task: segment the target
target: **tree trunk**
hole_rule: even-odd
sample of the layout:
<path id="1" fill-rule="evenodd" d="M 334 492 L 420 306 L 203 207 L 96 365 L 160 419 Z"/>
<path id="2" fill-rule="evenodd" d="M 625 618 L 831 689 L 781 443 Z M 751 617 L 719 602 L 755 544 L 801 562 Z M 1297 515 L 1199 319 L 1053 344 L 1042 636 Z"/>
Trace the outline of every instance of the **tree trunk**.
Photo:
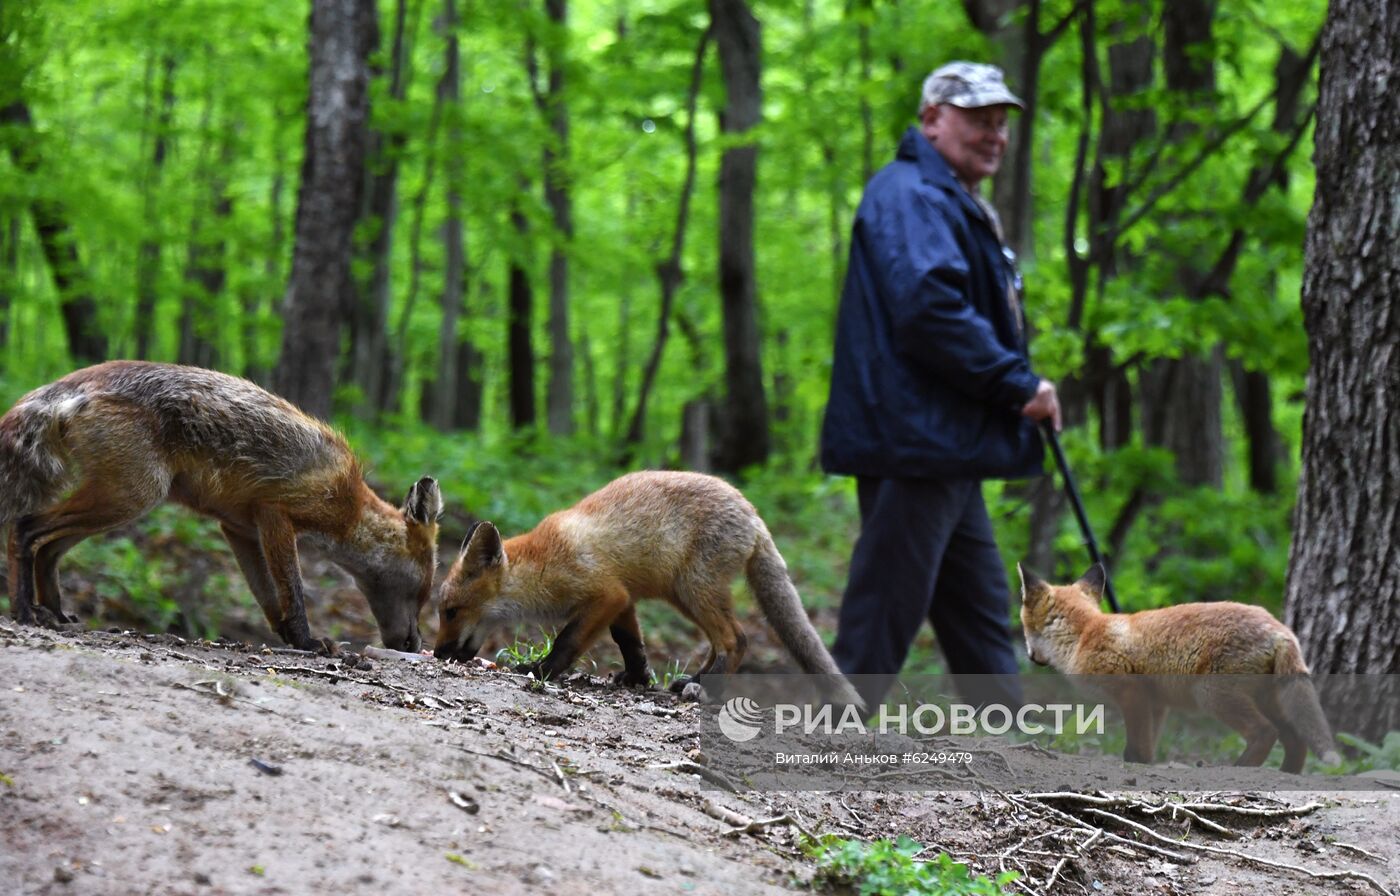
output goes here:
<path id="1" fill-rule="evenodd" d="M 226 138 L 221 140 L 218 162 L 205 173 L 208 178 L 208 205 L 197 210 L 193 218 L 184 278 L 185 286 L 180 324 L 179 362 L 204 367 L 219 367 L 217 350 L 211 338 L 216 331 L 216 313 L 227 279 L 225 235 L 233 206 L 227 183 L 227 174 L 234 161 L 232 143 Z"/>
<path id="2" fill-rule="evenodd" d="M 545 8 L 552 27 L 547 55 L 549 68 L 547 92 L 542 96 L 541 111 L 545 114 L 551 134 L 543 149 L 544 191 L 546 205 L 550 209 L 555 232 L 549 259 L 549 328 L 550 346 L 549 376 L 546 392 L 546 416 L 549 433 L 568 436 L 574 432 L 573 383 L 574 351 L 569 321 L 569 277 L 568 250 L 573 238 L 570 156 L 570 124 L 565 92 L 565 73 L 566 53 L 563 48 L 567 35 L 567 0 L 545 0 Z"/>
<path id="3" fill-rule="evenodd" d="M 397 115 L 383 117 L 395 123 L 386 128 L 369 128 L 367 143 L 367 164 L 360 176 L 364 182 L 363 202 L 358 219 L 366 227 L 367 239 L 356 247 L 356 256 L 365 277 L 351 283 L 345 301 L 350 313 L 350 350 L 346 358 L 365 407 L 381 411 L 392 405 L 390 348 L 388 331 L 392 289 L 392 247 L 398 215 L 398 172 L 406 135 Z M 396 0 L 394 7 L 394 27 L 390 52 L 388 101 L 395 113 L 404 99 L 407 85 L 407 0 Z M 371 59 L 378 50 L 379 31 L 376 27 Z M 372 79 L 385 74 L 376 67 L 369 72 Z"/>
<path id="4" fill-rule="evenodd" d="M 704 60 L 712 32 L 708 28 L 702 34 L 694 56 L 686 104 L 687 121 L 683 136 L 686 154 L 686 167 L 677 207 L 677 217 L 668 256 L 656 264 L 654 269 L 659 282 L 660 298 L 657 331 L 649 357 L 644 367 L 636 405 L 624 441 L 624 462 L 630 462 L 643 438 L 648 404 L 669 335 L 675 296 L 685 276 L 682 264 L 685 237 L 696 175 L 698 155 L 695 133 L 696 108 L 702 83 Z"/>
<path id="5" fill-rule="evenodd" d="M 744 0 L 710 0 L 709 6 L 726 92 L 726 104 L 720 118 L 727 145 L 721 160 L 719 187 L 719 283 L 722 303 L 726 370 L 726 393 L 715 465 L 719 471 L 734 473 L 747 466 L 764 462 L 770 452 L 770 432 L 758 334 L 754 239 L 754 190 L 758 149 L 756 141 L 738 142 L 761 121 L 761 27 Z"/>
<path id="6" fill-rule="evenodd" d="M 150 121 L 151 105 L 158 101 L 159 105 L 153 124 L 151 163 L 143 189 L 145 233 L 139 247 L 136 276 L 137 301 L 134 318 L 135 353 L 137 358 L 148 359 L 155 336 L 155 308 L 158 297 L 163 239 L 162 214 L 159 204 L 162 175 L 168 149 L 168 141 L 175 99 L 173 85 L 176 64 L 173 56 L 162 55 L 159 99 L 151 98 L 152 59 L 148 65 L 147 92 L 147 120 Z"/>
<path id="7" fill-rule="evenodd" d="M 437 101 L 453 110 L 448 119 L 444 165 L 447 212 L 442 228 L 445 264 L 440 323 L 438 367 L 430 420 L 438 428 L 444 430 L 460 427 L 475 431 L 480 426 L 481 380 L 479 355 L 471 341 L 459 337 L 458 330 L 468 288 L 468 263 L 462 194 L 466 145 L 460 124 L 461 90 L 460 41 L 456 31 L 459 22 L 455 0 L 443 0 L 440 28 L 446 36 L 443 74 L 437 85 Z"/>
<path id="8" fill-rule="evenodd" d="M 285 303 L 285 322 L 281 353 L 274 377 L 275 390 L 313 415 L 329 416 L 340 343 L 343 299 L 350 291 L 353 229 L 361 199 L 368 126 L 368 54 L 377 41 L 377 10 L 372 0 L 313 0 L 310 22 L 309 87 L 305 149 L 296 220 L 296 236 L 290 280 Z"/>
<path id="9" fill-rule="evenodd" d="M 31 201 L 30 209 L 37 236 L 57 291 L 70 354 L 74 361 L 87 365 L 103 360 L 107 354 L 108 343 L 97 322 L 97 307 L 79 257 L 75 237 L 65 209 L 57 200 L 37 198 Z M 40 140 L 34 130 L 32 116 L 26 102 L 21 97 L 0 109 L 0 128 L 9 128 L 18 134 L 8 147 L 12 162 L 19 172 L 30 178 L 40 177 L 43 167 Z"/>
<path id="10" fill-rule="evenodd" d="M 260 323 L 268 298 L 260 288 L 244 292 L 241 337 L 243 357 L 243 376 L 263 386 L 270 386 L 271 372 L 263 358 L 260 334 Z M 280 259 L 284 258 L 285 231 L 283 201 L 287 176 L 280 168 L 272 176 L 268 199 L 270 214 L 270 237 L 264 264 L 264 281 L 270 285 L 280 279 Z"/>
<path id="11" fill-rule="evenodd" d="M 1110 26 L 1116 38 L 1108 49 L 1108 82 L 1096 161 L 1091 178 L 1088 204 L 1091 260 L 1097 268 L 1096 294 L 1102 299 L 1107 286 L 1121 271 L 1137 265 L 1131 253 L 1118 245 L 1118 228 L 1132 193 L 1128 181 L 1137 174 L 1130 163 L 1135 151 L 1157 131 L 1157 119 L 1152 109 L 1134 108 L 1132 99 L 1151 88 L 1157 48 L 1149 31 L 1152 13 L 1149 3 L 1139 2 L 1130 5 L 1130 14 Z M 1133 430 L 1133 393 L 1126 372 L 1113 363 L 1109 348 L 1103 345 L 1095 331 L 1085 333 L 1085 395 L 1100 415 L 1100 447 L 1109 452 L 1130 443 Z"/>
<path id="12" fill-rule="evenodd" d="M 5 218 L 0 228 L 0 263 L 4 270 L 0 274 L 0 347 L 8 346 L 10 333 L 10 318 L 15 296 L 15 287 L 18 282 L 19 262 L 20 218 L 16 215 L 11 215 Z"/>
<path id="13" fill-rule="evenodd" d="M 517 205 L 511 212 L 511 222 L 517 236 L 520 257 L 512 257 L 509 263 L 508 278 L 508 353 L 510 414 L 512 427 L 518 430 L 534 426 L 537 418 L 534 377 L 534 355 L 532 345 L 532 318 L 533 294 L 525 259 L 528 253 L 529 225 L 524 214 Z"/>
<path id="14" fill-rule="evenodd" d="M 1271 187 L 1287 188 L 1288 180 L 1285 165 L 1301 138 L 1311 117 L 1311 111 L 1300 114 L 1300 99 L 1313 65 L 1320 41 L 1314 43 L 1306 57 L 1283 45 L 1275 70 L 1275 109 L 1272 130 L 1286 141 L 1282 150 L 1271 160 L 1263 160 L 1251 168 L 1243 192 L 1242 207 L 1253 208 Z M 1271 382 L 1266 372 L 1247 369 L 1241 361 L 1231 361 L 1230 369 L 1247 445 L 1250 487 L 1261 494 L 1273 494 L 1277 489 L 1277 466 L 1284 453 L 1272 416 Z M 1245 246 L 1246 232 L 1243 226 L 1235 228 L 1201 288 L 1201 295 L 1230 298 L 1229 284 Z M 1274 292 L 1277 284 L 1276 271 L 1266 277 Z"/>
<path id="15" fill-rule="evenodd" d="M 1278 491 L 1277 468 L 1282 451 L 1272 417 L 1272 394 L 1270 378 L 1266 373 L 1246 369 L 1240 361 L 1231 361 L 1230 368 L 1236 398 L 1246 435 L 1250 489 L 1261 494 L 1274 494 Z"/>
<path id="16" fill-rule="evenodd" d="M 1298 635 L 1314 672 L 1396 675 L 1400 669 L 1400 457 L 1400 300 L 1400 118 L 1394 114 L 1393 61 L 1400 56 L 1400 6 L 1355 0 L 1331 0 L 1323 37 L 1315 144 L 1316 190 L 1307 230 L 1302 302 L 1310 361 L 1303 426 L 1302 460 L 1284 616 Z M 1373 688 L 1334 710 L 1334 726 L 1373 739 L 1400 727 L 1400 696 L 1391 691 L 1384 700 Z"/>
<path id="17" fill-rule="evenodd" d="M 1223 482 L 1224 442 L 1222 423 L 1222 352 L 1219 344 L 1202 355 L 1189 355 L 1160 362 L 1168 371 L 1163 381 L 1171 383 L 1171 389 L 1151 396 L 1166 414 L 1165 445 L 1173 452 L 1177 476 L 1184 485 L 1220 488 Z M 1163 61 L 1167 88 L 1180 94 L 1185 103 L 1210 103 L 1215 93 L 1215 65 L 1212 30 L 1216 4 L 1213 0 L 1176 0 L 1164 7 L 1165 33 Z M 1181 264 L 1177 275 L 1181 294 L 1198 299 L 1208 273 L 1189 260 Z M 1174 141 L 1181 141 L 1193 128 L 1179 124 L 1168 136 Z"/>

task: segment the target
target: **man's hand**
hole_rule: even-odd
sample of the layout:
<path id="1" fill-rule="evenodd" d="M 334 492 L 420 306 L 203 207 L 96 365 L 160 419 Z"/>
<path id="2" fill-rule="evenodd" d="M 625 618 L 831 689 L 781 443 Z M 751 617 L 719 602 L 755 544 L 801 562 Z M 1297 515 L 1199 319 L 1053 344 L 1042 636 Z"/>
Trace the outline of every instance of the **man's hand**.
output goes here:
<path id="1" fill-rule="evenodd" d="M 1038 422 L 1048 418 L 1051 422 L 1055 432 L 1059 432 L 1062 426 L 1060 405 L 1054 384 L 1046 379 L 1041 379 L 1034 397 L 1022 407 L 1021 414 Z"/>

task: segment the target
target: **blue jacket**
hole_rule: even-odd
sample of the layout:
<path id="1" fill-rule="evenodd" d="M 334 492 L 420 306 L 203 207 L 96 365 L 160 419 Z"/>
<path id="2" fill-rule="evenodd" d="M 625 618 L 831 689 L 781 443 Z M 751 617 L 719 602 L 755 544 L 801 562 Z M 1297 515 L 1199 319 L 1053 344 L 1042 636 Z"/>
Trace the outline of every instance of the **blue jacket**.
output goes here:
<path id="1" fill-rule="evenodd" d="M 821 461 L 827 472 L 889 478 L 1021 478 L 1042 472 L 1043 447 L 1035 425 L 1018 411 L 1035 393 L 1040 379 L 1030 368 L 1024 336 L 1007 300 L 1007 281 L 1014 273 L 984 212 L 957 182 L 945 161 L 915 126 L 903 135 L 895 160 L 877 173 L 866 187 L 853 228 L 849 265 L 839 308 L 832 378 L 822 435 Z"/>

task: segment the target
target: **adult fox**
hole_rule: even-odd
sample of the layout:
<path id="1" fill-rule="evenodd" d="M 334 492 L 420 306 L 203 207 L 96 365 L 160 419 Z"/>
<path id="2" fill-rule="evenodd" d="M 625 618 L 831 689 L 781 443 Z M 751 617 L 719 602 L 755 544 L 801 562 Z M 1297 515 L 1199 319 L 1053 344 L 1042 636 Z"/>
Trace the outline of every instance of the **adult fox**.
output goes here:
<path id="1" fill-rule="evenodd" d="M 339 433 L 246 380 L 201 368 L 131 361 L 113 361 L 79 370 L 25 395 L 0 421 L 0 526 L 11 525 L 8 542 L 9 588 L 13 614 L 23 624 L 34 620 L 35 600 L 58 621 L 74 621 L 62 611 L 56 564 L 66 551 L 87 537 L 137 518 L 169 499 L 216 518 L 269 624 L 286 643 L 305 650 L 319 647 L 307 624 L 297 550 L 297 535 L 305 535 L 355 578 L 371 607 L 386 647 L 419 650 L 418 615 L 429 597 L 436 564 L 436 534 L 442 499 L 436 481 L 425 476 L 410 489 L 402 510 L 382 501 L 364 482 L 358 462 Z"/>
<path id="2" fill-rule="evenodd" d="M 1237 765 L 1261 766 L 1277 739 L 1284 744 L 1283 772 L 1301 772 L 1309 746 L 1329 766 L 1340 762 L 1295 634 L 1261 607 L 1230 602 L 1184 604 L 1123 615 L 1103 613 L 1099 607 L 1105 580 L 1103 568 L 1096 564 L 1071 586 L 1052 586 L 1018 564 L 1022 586 L 1021 619 L 1030 660 L 1068 675 L 1092 676 L 1091 684 L 1106 691 L 1123 713 L 1127 729 L 1126 761 L 1151 762 L 1168 708 L 1203 710 L 1240 733 L 1247 743 Z"/>
<path id="3" fill-rule="evenodd" d="M 746 638 L 732 608 L 730 584 L 742 570 L 765 617 L 804 672 L 823 676 L 836 703 L 862 705 L 858 695 L 839 671 L 807 617 L 768 530 L 752 505 L 734 487 L 715 477 L 695 473 L 650 471 L 626 474 L 567 509 L 551 514 L 530 532 L 504 541 L 489 521 L 474 525 L 441 588 L 436 657 L 463 660 L 474 656 L 491 629 L 520 622 L 562 625 L 549 654 L 531 669 L 546 679 L 566 671 L 607 629 L 625 660 L 620 683 L 644 686 L 651 676 L 635 611 L 636 599 L 663 598 L 699 627 L 711 643 L 709 655 L 697 674 L 736 672 L 746 650 Z"/>

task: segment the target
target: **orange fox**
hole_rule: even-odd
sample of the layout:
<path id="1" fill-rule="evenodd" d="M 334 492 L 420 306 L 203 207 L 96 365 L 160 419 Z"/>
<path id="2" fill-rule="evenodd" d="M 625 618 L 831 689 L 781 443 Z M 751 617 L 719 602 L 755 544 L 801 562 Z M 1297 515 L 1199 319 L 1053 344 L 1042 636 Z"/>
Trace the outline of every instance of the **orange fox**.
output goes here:
<path id="1" fill-rule="evenodd" d="M 425 476 L 410 489 L 403 509 L 394 508 L 371 491 L 344 439 L 324 424 L 246 380 L 199 368 L 130 361 L 113 361 L 77 371 L 27 394 L 0 421 L 0 526 L 11 524 L 8 542 L 9 588 L 14 615 L 21 623 L 31 623 L 37 610 L 59 622 L 74 621 L 63 613 L 56 566 L 65 552 L 87 537 L 137 518 L 170 499 L 216 519 L 269 623 L 286 643 L 305 650 L 319 647 L 307 624 L 297 550 L 297 535 L 304 535 L 353 576 L 368 600 L 386 647 L 419 650 L 418 615 L 429 597 L 436 564 L 437 518 L 443 505 L 436 481 Z"/>
<path id="2" fill-rule="evenodd" d="M 1067 586 L 1051 586 L 1018 564 L 1022 585 L 1021 619 L 1031 660 L 1069 675 L 1095 676 L 1093 684 L 1104 689 L 1123 713 L 1127 728 L 1126 761 L 1151 762 L 1168 708 L 1202 709 L 1244 736 L 1247 745 L 1237 765 L 1261 766 L 1277 738 L 1284 743 L 1283 771 L 1300 772 L 1309 747 L 1328 765 L 1340 762 L 1295 634 L 1261 607 L 1229 602 L 1186 604 L 1123 615 L 1104 614 L 1099 607 L 1105 579 L 1103 568 L 1096 563 L 1079 581 Z"/>
<path id="3" fill-rule="evenodd" d="M 824 676 L 838 703 L 862 705 L 853 687 L 843 678 L 807 617 L 768 530 L 752 505 L 734 488 L 716 477 L 692 473 L 647 471 L 625 475 L 567 509 L 552 514 L 530 532 L 504 541 L 490 522 L 475 524 L 441 588 L 436 657 L 463 660 L 473 657 L 492 628 L 522 622 L 563 625 L 549 654 L 530 670 L 546 679 L 564 672 L 607 630 L 622 652 L 625 667 L 618 680 L 626 685 L 648 684 L 651 676 L 635 611 L 636 599 L 663 598 L 700 627 L 710 643 L 710 652 L 698 674 L 736 671 L 746 650 L 746 638 L 733 612 L 730 585 L 742 569 L 763 613 L 803 671 Z"/>

